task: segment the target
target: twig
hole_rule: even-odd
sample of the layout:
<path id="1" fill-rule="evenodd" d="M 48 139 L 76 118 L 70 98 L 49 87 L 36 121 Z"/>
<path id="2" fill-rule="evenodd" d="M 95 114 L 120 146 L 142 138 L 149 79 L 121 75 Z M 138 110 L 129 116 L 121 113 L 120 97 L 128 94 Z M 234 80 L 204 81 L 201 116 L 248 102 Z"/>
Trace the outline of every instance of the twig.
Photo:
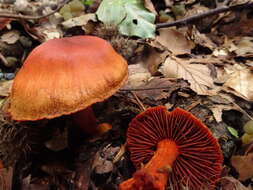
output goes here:
<path id="1" fill-rule="evenodd" d="M 237 104 L 236 103 L 231 101 L 232 104 L 236 107 L 244 114 L 251 120 L 253 120 L 253 117 L 252 117 L 243 109 Z"/>
<path id="2" fill-rule="evenodd" d="M 8 65 L 8 61 L 6 59 L 2 54 L 0 51 L 0 59 L 6 67 Z"/>
<path id="3" fill-rule="evenodd" d="M 186 108 L 186 111 L 190 111 L 194 108 L 200 104 L 201 104 L 201 100 L 198 100 L 194 102 Z"/>
<path id="4" fill-rule="evenodd" d="M 125 89 L 123 88 L 118 91 L 137 91 L 150 90 L 165 89 L 172 88 L 167 86 L 165 87 L 160 87 L 146 88 L 128 88 Z"/>
<path id="5" fill-rule="evenodd" d="M 132 94 L 136 100 L 139 106 L 142 110 L 143 111 L 147 110 L 146 109 L 143 104 L 135 93 L 136 92 L 133 92 L 131 91 Z"/>
<path id="6" fill-rule="evenodd" d="M 26 15 L 19 14 L 7 13 L 0 12 L 0 19 L 1 17 L 4 18 L 21 19 L 28 20 L 38 20 L 49 16 L 60 10 L 64 5 L 71 1 L 72 0 L 62 0 L 62 1 L 58 3 L 57 8 L 51 12 L 45 15 L 36 16 Z"/>
<path id="7" fill-rule="evenodd" d="M 195 15 L 185 18 L 171 22 L 165 23 L 160 23 L 156 24 L 156 29 L 169 27 L 176 26 L 183 26 L 189 24 L 190 24 L 195 21 L 205 18 L 209 16 L 218 14 L 229 11 L 232 11 L 244 8 L 251 7 L 253 6 L 253 2 L 245 2 L 247 3 L 237 5 L 227 6 L 222 6 L 211 10 L 206 12 Z"/>

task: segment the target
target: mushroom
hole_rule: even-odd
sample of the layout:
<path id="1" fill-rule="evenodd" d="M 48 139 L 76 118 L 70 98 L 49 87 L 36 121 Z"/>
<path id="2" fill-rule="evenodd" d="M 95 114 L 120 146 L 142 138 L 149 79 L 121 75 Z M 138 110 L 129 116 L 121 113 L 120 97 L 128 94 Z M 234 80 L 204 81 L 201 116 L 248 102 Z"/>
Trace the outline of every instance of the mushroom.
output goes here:
<path id="1" fill-rule="evenodd" d="M 100 38 L 93 36 L 76 36 L 50 40 L 36 47 L 29 55 L 25 61 L 24 64 L 15 77 L 10 97 L 10 101 L 9 112 L 12 119 L 20 121 L 31 121 L 55 118 L 64 115 L 72 114 L 73 120 L 80 126 L 82 131 L 89 133 L 95 133 L 98 129 L 97 121 L 91 107 L 92 104 L 102 101 L 114 94 L 124 83 L 128 76 L 128 66 L 124 58 L 117 53 L 108 42 Z"/>
<path id="2" fill-rule="evenodd" d="M 200 121 L 190 113 L 182 109 L 178 108 L 169 113 L 163 105 L 158 107 L 150 108 L 135 117 L 129 125 L 127 133 L 127 146 L 130 152 L 130 159 L 138 170 L 135 173 L 132 178 L 125 181 L 119 185 L 119 190 L 164 190 L 166 186 L 167 182 L 171 185 L 173 190 L 178 190 L 183 189 L 182 186 L 186 186 L 188 190 L 214 189 L 215 184 L 220 177 L 222 167 L 223 157 L 218 142 L 212 135 L 209 129 Z"/>

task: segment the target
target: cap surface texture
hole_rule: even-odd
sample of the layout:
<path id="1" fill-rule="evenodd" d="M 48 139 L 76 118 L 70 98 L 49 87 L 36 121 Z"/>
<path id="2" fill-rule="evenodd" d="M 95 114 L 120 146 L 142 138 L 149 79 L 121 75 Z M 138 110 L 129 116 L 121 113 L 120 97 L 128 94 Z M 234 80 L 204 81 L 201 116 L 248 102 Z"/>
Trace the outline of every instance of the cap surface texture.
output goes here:
<path id="1" fill-rule="evenodd" d="M 57 117 L 63 115 L 67 115 L 78 111 L 84 109 L 94 103 L 102 101 L 115 93 L 120 88 L 127 78 L 128 74 L 127 62 L 117 53 L 108 42 L 97 37 L 89 36 L 74 36 L 50 40 L 42 44 L 34 49 L 27 58 L 24 64 L 15 78 L 10 97 L 10 106 L 9 111 L 13 120 L 37 120 L 46 118 L 48 119 Z"/>

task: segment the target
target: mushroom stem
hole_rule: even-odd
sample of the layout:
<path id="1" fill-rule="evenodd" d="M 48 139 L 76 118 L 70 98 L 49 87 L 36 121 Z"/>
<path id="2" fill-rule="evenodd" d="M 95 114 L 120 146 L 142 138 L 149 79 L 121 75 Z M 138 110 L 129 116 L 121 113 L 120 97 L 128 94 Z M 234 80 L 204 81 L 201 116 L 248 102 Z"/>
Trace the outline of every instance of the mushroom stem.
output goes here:
<path id="1" fill-rule="evenodd" d="M 124 182 L 119 185 L 119 190 L 144 190 L 142 189 L 149 190 L 164 190 L 169 176 L 169 170 L 170 172 L 173 164 L 179 154 L 179 152 L 178 147 L 174 141 L 168 139 L 164 139 L 159 142 L 157 146 L 157 149 L 150 161 L 141 169 L 134 173 L 133 178 L 131 178 Z"/>
<path id="2" fill-rule="evenodd" d="M 94 136 L 92 135 L 98 134 L 98 127 L 97 120 L 95 116 L 91 106 L 90 106 L 85 109 L 75 113 L 71 115 L 71 118 L 76 126 L 74 127 L 70 127 L 68 133 L 69 138 L 68 139 L 69 142 L 68 143 L 70 148 L 79 147 L 77 146 L 81 145 L 85 138 L 91 135 Z"/>
<path id="3" fill-rule="evenodd" d="M 72 118 L 75 124 L 79 127 L 79 131 L 80 133 L 84 133 L 88 135 L 93 135 L 97 133 L 98 131 L 98 127 L 97 120 L 93 111 L 93 110 L 91 106 L 90 106 L 85 109 L 80 111 L 73 114 L 72 113 Z"/>

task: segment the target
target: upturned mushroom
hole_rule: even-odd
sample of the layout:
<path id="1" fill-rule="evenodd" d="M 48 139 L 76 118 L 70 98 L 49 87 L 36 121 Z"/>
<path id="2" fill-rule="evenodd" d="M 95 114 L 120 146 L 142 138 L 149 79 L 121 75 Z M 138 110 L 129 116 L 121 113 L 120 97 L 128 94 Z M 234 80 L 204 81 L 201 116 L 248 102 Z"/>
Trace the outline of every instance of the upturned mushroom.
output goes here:
<path id="1" fill-rule="evenodd" d="M 92 110 L 91 105 L 97 102 L 100 102 L 113 95 L 124 83 L 128 76 L 128 65 L 124 58 L 117 53 L 108 42 L 100 38 L 92 36 L 75 36 L 50 40 L 38 46 L 29 54 L 22 67 L 15 77 L 10 97 L 10 101 L 9 112 L 12 119 L 20 121 L 32 121 L 44 119 L 49 119 L 72 114 L 72 118 L 81 128 L 85 133 L 95 133 L 98 129 L 97 121 Z"/>
<path id="2" fill-rule="evenodd" d="M 130 124 L 127 133 L 127 146 L 130 152 L 130 159 L 138 170 L 134 174 L 132 178 L 125 181 L 119 185 L 119 190 L 164 190 L 168 181 L 173 190 L 180 190 L 184 186 L 191 190 L 214 189 L 215 184 L 220 177 L 222 167 L 223 157 L 218 142 L 212 135 L 209 129 L 200 121 L 190 113 L 179 108 L 169 113 L 164 106 L 160 106 L 148 109 L 134 118 Z"/>

